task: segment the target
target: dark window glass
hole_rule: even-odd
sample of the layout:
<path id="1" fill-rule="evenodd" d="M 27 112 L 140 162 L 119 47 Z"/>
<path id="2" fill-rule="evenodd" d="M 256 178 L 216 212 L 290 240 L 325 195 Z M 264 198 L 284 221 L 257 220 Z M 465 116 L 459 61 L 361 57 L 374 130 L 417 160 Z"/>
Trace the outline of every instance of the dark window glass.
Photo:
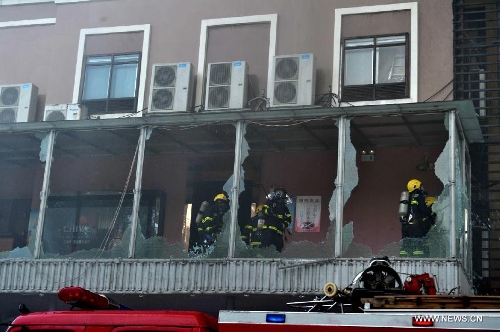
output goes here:
<path id="1" fill-rule="evenodd" d="M 409 89 L 408 84 L 408 35 L 395 35 L 393 36 L 379 36 L 344 39 L 343 46 L 343 68 L 341 98 L 342 101 L 364 101 L 407 98 Z"/>
<path id="2" fill-rule="evenodd" d="M 87 57 L 85 63 L 83 88 L 82 90 L 81 103 L 86 108 L 88 115 L 118 113 L 131 113 L 136 111 L 137 101 L 137 93 L 139 74 L 140 54 L 122 54 L 91 56 Z"/>

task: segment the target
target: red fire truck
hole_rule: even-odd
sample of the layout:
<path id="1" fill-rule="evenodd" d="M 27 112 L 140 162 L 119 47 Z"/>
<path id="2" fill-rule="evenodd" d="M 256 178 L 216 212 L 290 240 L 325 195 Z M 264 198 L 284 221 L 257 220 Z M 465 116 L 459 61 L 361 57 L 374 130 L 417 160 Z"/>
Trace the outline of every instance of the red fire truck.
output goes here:
<path id="1" fill-rule="evenodd" d="M 94 293 L 80 287 L 66 287 L 61 289 L 58 295 L 60 299 L 78 310 L 43 312 L 32 313 L 24 307 L 19 308 L 23 313 L 8 326 L 7 332 L 22 332 L 29 331 L 46 332 L 51 331 L 74 332 L 187 331 L 213 332 L 248 331 L 272 332 L 319 331 L 358 332 L 377 332 L 387 329 L 393 332 L 406 331 L 413 328 L 424 328 L 430 331 L 462 332 L 467 331 L 500 331 L 500 297 L 486 296 L 477 296 L 445 295 L 437 294 L 433 277 L 427 273 L 409 276 L 402 284 L 398 275 L 389 265 L 388 259 L 374 259 L 368 268 L 358 274 L 350 285 L 341 290 L 333 283 L 326 283 L 323 295 L 310 301 L 288 303 L 289 306 L 300 309 L 300 311 L 272 312 L 220 310 L 218 319 L 204 313 L 189 311 L 149 311 L 133 310 L 103 295 Z"/>
<path id="2" fill-rule="evenodd" d="M 216 318 L 204 313 L 189 311 L 148 310 L 150 311 L 133 310 L 103 295 L 97 294 L 80 287 L 65 287 L 60 290 L 58 294 L 59 299 L 80 310 L 41 312 L 30 313 L 26 308 L 19 308 L 26 313 L 19 316 L 12 322 L 6 331 L 13 332 L 37 331 L 44 332 L 52 331 L 71 332 L 95 332 L 148 331 L 209 332 L 218 331 L 218 323 Z"/>

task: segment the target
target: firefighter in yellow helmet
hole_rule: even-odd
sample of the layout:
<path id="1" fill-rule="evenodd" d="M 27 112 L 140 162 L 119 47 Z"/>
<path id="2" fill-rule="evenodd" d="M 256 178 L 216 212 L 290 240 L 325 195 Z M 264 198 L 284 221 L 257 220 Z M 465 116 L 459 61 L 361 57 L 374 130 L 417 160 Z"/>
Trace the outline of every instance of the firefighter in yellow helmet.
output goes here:
<path id="1" fill-rule="evenodd" d="M 251 224 L 246 226 L 249 233 L 249 244 L 253 247 L 260 247 L 262 243 L 262 234 L 263 228 L 265 224 L 265 216 L 263 211 L 263 204 L 259 204 L 255 210 L 255 215 L 251 219 Z"/>
<path id="2" fill-rule="evenodd" d="M 417 179 L 412 179 L 407 184 L 407 189 L 408 197 L 406 213 L 400 214 L 400 219 L 402 230 L 402 246 L 400 252 L 400 256 L 407 257 L 428 257 L 429 253 L 425 237 L 435 223 L 436 214 L 432 210 L 432 206 L 437 198 L 427 196 L 427 192 L 425 191 L 421 181 Z"/>
<path id="3" fill-rule="evenodd" d="M 217 194 L 214 198 L 214 203 L 208 207 L 204 213 L 200 223 L 198 226 L 199 242 L 203 248 L 204 251 L 215 243 L 222 229 L 223 221 L 223 217 L 225 213 L 229 210 L 229 198 L 227 193 L 224 191 Z"/>

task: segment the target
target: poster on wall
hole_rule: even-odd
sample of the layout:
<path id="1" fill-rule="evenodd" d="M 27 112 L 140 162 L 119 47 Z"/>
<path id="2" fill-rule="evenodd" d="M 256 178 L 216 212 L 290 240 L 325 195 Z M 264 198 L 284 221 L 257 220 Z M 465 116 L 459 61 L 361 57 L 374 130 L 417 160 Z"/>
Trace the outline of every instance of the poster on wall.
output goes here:
<path id="1" fill-rule="evenodd" d="M 297 196 L 295 204 L 295 214 L 294 223 L 296 232 L 320 232 L 321 205 L 321 196 Z"/>

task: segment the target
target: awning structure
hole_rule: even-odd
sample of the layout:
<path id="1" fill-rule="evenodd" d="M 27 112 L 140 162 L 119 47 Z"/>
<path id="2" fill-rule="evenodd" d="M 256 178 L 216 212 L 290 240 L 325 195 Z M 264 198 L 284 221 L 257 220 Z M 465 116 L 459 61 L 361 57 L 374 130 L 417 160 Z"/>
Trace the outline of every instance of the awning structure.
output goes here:
<path id="1" fill-rule="evenodd" d="M 484 141 L 478 119 L 471 101 L 448 101 L 442 102 L 325 108 L 318 107 L 274 110 L 262 112 L 256 112 L 244 109 L 239 111 L 216 111 L 196 113 L 177 113 L 161 116 L 152 116 L 139 118 L 97 119 L 74 121 L 41 122 L 0 124 L 0 135 L 5 133 L 12 134 L 2 137 L 3 147 L 0 151 L 0 166 L 15 167 L 25 167 L 37 160 L 32 157 L 38 154 L 44 134 L 52 130 L 58 131 L 57 141 L 72 141 L 70 150 L 56 146 L 56 155 L 77 158 L 92 155 L 106 156 L 129 155 L 134 150 L 137 143 L 138 129 L 142 127 L 175 128 L 179 126 L 193 125 L 204 126 L 204 130 L 194 137 L 185 135 L 180 131 L 173 130 L 162 136 L 146 153 L 154 155 L 166 155 L 174 153 L 192 153 L 201 148 L 215 152 L 219 149 L 232 149 L 232 143 L 225 142 L 225 137 L 219 135 L 210 124 L 234 123 L 238 121 L 284 123 L 303 122 L 298 125 L 288 127 L 288 137 L 294 137 L 294 140 L 286 144 L 288 150 L 299 150 L 306 146 L 316 150 L 337 148 L 331 144 L 338 139 L 332 136 L 332 121 L 343 115 L 357 119 L 352 124 L 352 139 L 355 144 L 378 147 L 411 146 L 422 146 L 444 144 L 448 139 L 448 133 L 443 131 L 444 115 L 451 110 L 456 111 L 460 124 L 468 143 L 480 143 Z M 280 149 L 282 137 L 274 137 L 271 129 L 261 125 L 251 136 L 261 138 Z M 102 141 L 118 148 L 110 150 L 102 147 Z M 303 121 L 323 119 L 326 121 Z M 302 146 L 291 146 L 298 143 Z"/>

